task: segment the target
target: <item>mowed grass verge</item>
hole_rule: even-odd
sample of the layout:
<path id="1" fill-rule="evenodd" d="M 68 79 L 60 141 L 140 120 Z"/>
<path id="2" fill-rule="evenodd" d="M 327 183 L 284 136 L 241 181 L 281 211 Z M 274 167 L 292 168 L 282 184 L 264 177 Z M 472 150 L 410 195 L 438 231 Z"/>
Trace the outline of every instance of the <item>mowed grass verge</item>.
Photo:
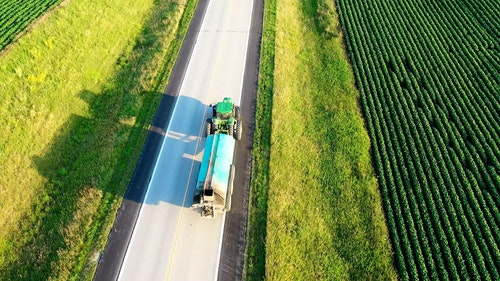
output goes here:
<path id="1" fill-rule="evenodd" d="M 68 1 L 12 46 L 0 59 L 0 158 L 0 280 L 50 280 L 91 279 L 98 254 L 102 250 L 124 192 L 131 177 L 151 121 L 154 115 L 196 5 L 196 0 L 139 1 L 125 4 L 119 0 Z"/>
<path id="2" fill-rule="evenodd" d="M 276 0 L 264 1 L 264 8 L 259 67 L 258 88 L 255 111 L 255 125 L 253 136 L 251 184 L 251 191 L 249 195 L 248 214 L 247 243 L 245 253 L 244 271 L 243 276 L 244 280 L 262 280 L 265 275 L 265 269 L 266 231 L 269 177 L 269 161 L 271 134 L 272 112 L 273 90 L 274 82 L 273 78 L 274 72 L 275 41 L 276 31 L 275 27 L 276 17 Z"/>
<path id="3" fill-rule="evenodd" d="M 344 51 L 333 2 L 309 0 L 305 1 L 284 0 L 276 2 L 275 11 L 272 4 L 267 3 L 263 39 L 270 33 L 272 38 L 275 14 L 275 52 L 269 51 L 273 44 L 262 43 L 261 60 L 261 69 L 270 70 L 274 61 L 274 74 L 260 75 L 257 120 L 265 114 L 263 108 L 272 106 L 272 123 L 256 125 L 254 156 L 254 162 L 247 261 L 245 277 L 252 280 L 392 280 L 397 278 L 392 265 L 392 254 L 376 181 L 370 161 L 370 143 L 360 112 L 353 76 Z M 270 159 L 268 173 L 259 167 L 266 167 L 266 159 Z M 270 142 L 263 136 L 270 134 Z M 265 240 L 265 252 L 261 247 Z M 267 215 L 267 222 L 261 217 Z M 274 77 L 274 82 L 268 81 Z"/>

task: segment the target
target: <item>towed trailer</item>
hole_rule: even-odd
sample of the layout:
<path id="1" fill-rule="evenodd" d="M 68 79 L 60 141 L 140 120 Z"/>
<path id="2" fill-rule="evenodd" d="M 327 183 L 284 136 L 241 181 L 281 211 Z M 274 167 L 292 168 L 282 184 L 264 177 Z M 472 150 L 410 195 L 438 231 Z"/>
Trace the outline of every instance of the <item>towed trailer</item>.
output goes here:
<path id="1" fill-rule="evenodd" d="M 232 163 L 233 159 L 235 141 L 233 137 L 225 134 L 213 134 L 207 136 L 204 154 L 202 160 L 193 202 L 193 208 L 200 209 L 202 217 L 214 217 L 216 212 L 230 211 L 231 207 L 231 197 L 233 189 L 233 185 L 235 169 Z"/>
<path id="2" fill-rule="evenodd" d="M 242 122 L 240 116 L 240 108 L 232 102 L 231 98 L 226 97 L 215 105 L 211 105 L 212 109 L 212 116 L 206 120 L 206 141 L 205 148 L 199 173 L 192 207 L 196 209 L 201 209 L 201 215 L 204 217 L 214 217 L 216 212 L 228 212 L 231 208 L 231 198 L 235 173 L 235 167 L 233 164 L 233 157 L 235 144 L 235 140 L 240 140 L 242 135 Z"/>

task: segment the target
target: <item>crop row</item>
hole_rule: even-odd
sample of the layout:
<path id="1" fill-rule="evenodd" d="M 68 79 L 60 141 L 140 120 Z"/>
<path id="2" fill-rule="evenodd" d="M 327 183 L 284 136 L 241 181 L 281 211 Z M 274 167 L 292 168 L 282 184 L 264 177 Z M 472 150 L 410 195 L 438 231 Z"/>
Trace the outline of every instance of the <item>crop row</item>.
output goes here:
<path id="1" fill-rule="evenodd" d="M 352 64 L 363 110 L 372 143 L 373 160 L 379 179 L 379 185 L 395 254 L 395 263 L 403 280 L 425 279 L 462 280 L 500 280 L 500 136 L 500 1 L 461 1 L 445 0 L 441 1 L 393 0 L 355 1 L 337 0 L 348 53 Z"/>
<path id="2" fill-rule="evenodd" d="M 42 15 L 48 10 L 61 1 L 62 0 L 21 0 L 17 1 L 11 0 L 5 0 L 0 5 L 0 50 L 12 42 L 20 32 L 24 31 L 27 26 Z"/>

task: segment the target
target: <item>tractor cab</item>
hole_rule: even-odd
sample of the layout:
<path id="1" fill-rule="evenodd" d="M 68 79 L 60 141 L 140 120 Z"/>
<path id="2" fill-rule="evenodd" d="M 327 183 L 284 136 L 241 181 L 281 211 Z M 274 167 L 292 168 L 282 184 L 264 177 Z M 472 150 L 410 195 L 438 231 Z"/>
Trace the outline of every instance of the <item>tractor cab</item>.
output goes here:
<path id="1" fill-rule="evenodd" d="M 242 124 L 240 116 L 240 110 L 239 106 L 236 106 L 229 97 L 225 97 L 222 101 L 212 106 L 212 117 L 207 119 L 206 135 L 208 135 L 216 133 L 220 133 L 229 135 L 234 136 L 237 140 L 241 139 L 242 128 Z"/>
<path id="2" fill-rule="evenodd" d="M 214 116 L 222 120 L 227 120 L 231 118 L 233 114 L 234 106 L 231 100 L 231 98 L 224 98 L 223 102 L 219 102 L 213 107 L 213 111 L 215 112 Z"/>

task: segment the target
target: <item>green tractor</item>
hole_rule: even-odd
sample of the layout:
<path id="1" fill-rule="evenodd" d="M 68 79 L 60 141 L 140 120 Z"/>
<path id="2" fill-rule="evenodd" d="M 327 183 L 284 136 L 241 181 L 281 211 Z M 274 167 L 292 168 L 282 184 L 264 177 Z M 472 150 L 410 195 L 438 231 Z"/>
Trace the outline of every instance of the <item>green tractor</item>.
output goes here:
<path id="1" fill-rule="evenodd" d="M 240 108 L 234 104 L 230 98 L 225 97 L 222 102 L 219 102 L 215 105 L 211 105 L 212 109 L 212 117 L 207 119 L 206 132 L 207 135 L 218 133 L 226 134 L 232 136 L 237 140 L 240 140 L 242 136 L 242 123 L 240 113 Z"/>

